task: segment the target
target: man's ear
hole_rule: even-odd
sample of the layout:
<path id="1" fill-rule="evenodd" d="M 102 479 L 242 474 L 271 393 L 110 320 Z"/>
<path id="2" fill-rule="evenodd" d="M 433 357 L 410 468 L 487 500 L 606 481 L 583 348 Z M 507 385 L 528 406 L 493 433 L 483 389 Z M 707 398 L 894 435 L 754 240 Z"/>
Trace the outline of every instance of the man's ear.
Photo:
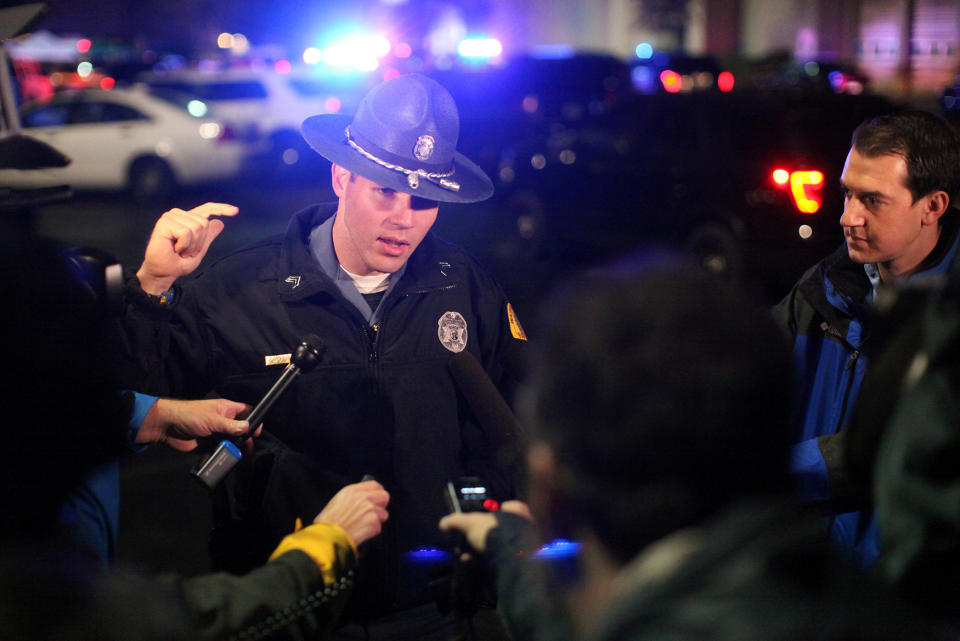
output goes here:
<path id="1" fill-rule="evenodd" d="M 924 197 L 925 201 L 922 220 L 923 224 L 928 226 L 937 225 L 942 217 L 949 207 L 950 201 L 949 195 L 943 190 L 939 190 L 931 193 Z"/>
<path id="2" fill-rule="evenodd" d="M 331 173 L 332 187 L 335 194 L 339 199 L 345 196 L 346 184 L 350 178 L 350 172 L 337 164 L 331 164 Z"/>

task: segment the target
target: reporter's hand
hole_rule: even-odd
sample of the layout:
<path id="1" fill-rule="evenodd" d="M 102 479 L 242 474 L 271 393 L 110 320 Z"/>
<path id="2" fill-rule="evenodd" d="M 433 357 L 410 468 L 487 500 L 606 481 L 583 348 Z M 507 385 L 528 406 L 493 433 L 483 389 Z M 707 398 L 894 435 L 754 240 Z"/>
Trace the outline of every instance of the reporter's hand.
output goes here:
<path id="1" fill-rule="evenodd" d="M 212 216 L 235 216 L 239 209 L 232 205 L 220 203 L 205 203 L 187 211 L 175 208 L 164 213 L 158 220 L 151 234 L 142 264 L 137 273 L 142 289 L 149 294 L 158 295 L 168 290 L 175 280 L 194 271 L 205 255 L 211 243 L 224 230 L 224 222 Z"/>
<path id="2" fill-rule="evenodd" d="M 495 513 L 487 512 L 464 512 L 450 514 L 440 519 L 439 528 L 444 532 L 457 531 L 464 535 L 467 542 L 474 551 L 482 554 L 486 551 L 487 541 L 490 531 L 498 526 L 498 522 Z M 533 520 L 529 507 L 521 501 L 512 500 L 504 502 L 500 507 L 500 511 L 516 514 L 525 518 Z"/>
<path id="3" fill-rule="evenodd" d="M 314 520 L 314 523 L 322 522 L 333 523 L 343 528 L 357 546 L 379 534 L 382 528 L 382 523 L 388 519 L 387 505 L 391 497 L 379 482 L 371 480 L 345 486 L 335 494 Z"/>
<path id="4" fill-rule="evenodd" d="M 160 398 L 148 412 L 137 434 L 136 443 L 164 442 L 172 448 L 184 452 L 191 451 L 197 447 L 197 438 L 219 434 L 234 437 L 244 434 L 249 428 L 248 421 L 236 419 L 253 409 L 247 404 L 220 398 L 190 401 Z"/>

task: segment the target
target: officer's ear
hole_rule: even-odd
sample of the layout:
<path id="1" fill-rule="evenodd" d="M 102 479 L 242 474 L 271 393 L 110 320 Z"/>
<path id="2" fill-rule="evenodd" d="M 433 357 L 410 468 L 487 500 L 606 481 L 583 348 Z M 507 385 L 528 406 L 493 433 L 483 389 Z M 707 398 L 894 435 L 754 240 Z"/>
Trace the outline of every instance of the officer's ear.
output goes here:
<path id="1" fill-rule="evenodd" d="M 343 198 L 345 194 L 347 181 L 348 183 L 351 178 L 351 173 L 344 168 L 336 164 L 331 164 L 331 171 L 332 187 L 335 194 L 338 198 Z"/>

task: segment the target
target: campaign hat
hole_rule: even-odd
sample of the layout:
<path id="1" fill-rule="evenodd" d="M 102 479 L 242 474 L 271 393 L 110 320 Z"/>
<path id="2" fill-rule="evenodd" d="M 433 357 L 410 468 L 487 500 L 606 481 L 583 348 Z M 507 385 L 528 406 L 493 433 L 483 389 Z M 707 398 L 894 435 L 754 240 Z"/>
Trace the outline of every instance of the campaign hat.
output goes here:
<path id="1" fill-rule="evenodd" d="M 435 80 L 420 74 L 406 74 L 375 85 L 360 102 L 355 115 L 325 114 L 308 117 L 301 125 L 302 136 L 314 150 L 329 161 L 380 185 L 429 200 L 467 203 L 485 200 L 493 194 L 493 183 L 481 168 L 456 150 L 459 134 L 459 113 L 451 94 Z"/>

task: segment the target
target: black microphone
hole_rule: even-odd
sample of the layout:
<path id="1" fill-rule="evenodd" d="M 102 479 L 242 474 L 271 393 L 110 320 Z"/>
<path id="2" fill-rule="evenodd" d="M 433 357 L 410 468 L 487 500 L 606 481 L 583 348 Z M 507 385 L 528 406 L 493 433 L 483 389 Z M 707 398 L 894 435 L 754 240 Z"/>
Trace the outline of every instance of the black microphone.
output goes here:
<path id="1" fill-rule="evenodd" d="M 211 455 L 192 470 L 191 474 L 211 488 L 215 487 L 233 468 L 243 458 L 240 445 L 244 441 L 251 438 L 267 413 L 295 379 L 302 373 L 311 371 L 320 362 L 324 348 L 322 340 L 313 333 L 305 336 L 292 355 L 290 362 L 277 380 L 247 417 L 250 426 L 246 434 L 233 441 L 226 439 L 221 441 Z"/>
<path id="2" fill-rule="evenodd" d="M 467 350 L 452 355 L 448 361 L 448 368 L 458 388 L 466 400 L 484 433 L 496 450 L 511 457 L 519 453 L 524 435 L 523 428 L 511 409 L 475 356 Z"/>

